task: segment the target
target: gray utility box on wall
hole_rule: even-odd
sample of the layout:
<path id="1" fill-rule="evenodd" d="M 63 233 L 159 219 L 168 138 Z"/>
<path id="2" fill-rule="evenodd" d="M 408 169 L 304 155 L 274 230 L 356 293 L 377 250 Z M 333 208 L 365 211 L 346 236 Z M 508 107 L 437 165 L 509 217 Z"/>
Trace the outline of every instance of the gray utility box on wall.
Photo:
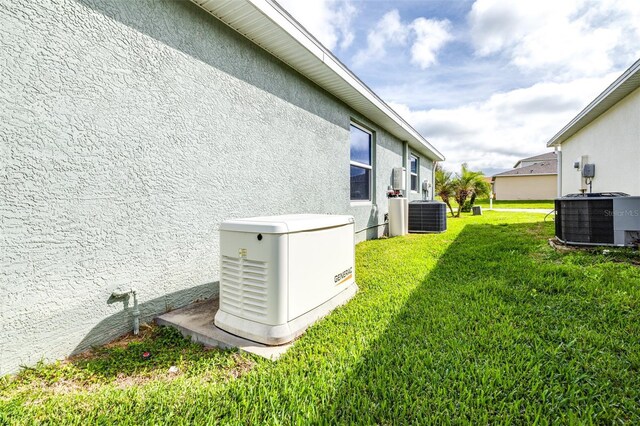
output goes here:
<path id="1" fill-rule="evenodd" d="M 578 194 L 566 196 L 555 200 L 556 217 L 555 222 L 555 234 L 558 239 L 568 244 L 591 245 L 634 246 L 640 244 L 640 197 L 617 193 L 599 193 L 595 194 Z"/>
<path id="2" fill-rule="evenodd" d="M 446 203 L 435 201 L 413 201 L 409 203 L 409 220 L 408 229 L 410 233 L 444 232 L 446 229 Z"/>

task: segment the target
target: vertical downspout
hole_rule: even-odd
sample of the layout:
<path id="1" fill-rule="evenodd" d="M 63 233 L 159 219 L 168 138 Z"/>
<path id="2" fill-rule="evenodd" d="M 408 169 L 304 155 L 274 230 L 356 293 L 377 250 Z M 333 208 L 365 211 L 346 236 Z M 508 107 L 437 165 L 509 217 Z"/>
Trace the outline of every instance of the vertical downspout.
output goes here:
<path id="1" fill-rule="evenodd" d="M 431 189 L 431 201 L 435 200 L 435 173 L 437 162 L 438 161 L 432 161 L 432 170 Z"/>
<path id="2" fill-rule="evenodd" d="M 405 192 L 403 196 L 408 199 L 410 192 L 410 182 L 408 178 L 410 175 L 408 172 L 408 162 L 409 150 L 409 146 L 407 141 L 403 141 L 403 157 L 402 166 L 405 170 L 405 176 L 404 174 L 405 184 Z"/>
<path id="3" fill-rule="evenodd" d="M 557 196 L 558 198 L 562 197 L 562 151 L 558 150 L 557 146 L 554 147 L 554 152 L 556 153 L 557 165 Z"/>

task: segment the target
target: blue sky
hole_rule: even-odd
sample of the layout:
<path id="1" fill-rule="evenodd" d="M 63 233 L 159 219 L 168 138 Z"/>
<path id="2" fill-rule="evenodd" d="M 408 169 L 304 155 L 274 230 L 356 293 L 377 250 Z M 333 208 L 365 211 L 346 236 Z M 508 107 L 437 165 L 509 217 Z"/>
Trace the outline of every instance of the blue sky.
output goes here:
<path id="1" fill-rule="evenodd" d="M 640 56 L 640 0 L 448 0 L 403 1 L 361 0 L 277 0 L 283 7 L 447 157 L 445 167 L 455 171 L 463 161 L 490 174 L 512 167 L 518 159 L 545 152 L 547 141 Z"/>

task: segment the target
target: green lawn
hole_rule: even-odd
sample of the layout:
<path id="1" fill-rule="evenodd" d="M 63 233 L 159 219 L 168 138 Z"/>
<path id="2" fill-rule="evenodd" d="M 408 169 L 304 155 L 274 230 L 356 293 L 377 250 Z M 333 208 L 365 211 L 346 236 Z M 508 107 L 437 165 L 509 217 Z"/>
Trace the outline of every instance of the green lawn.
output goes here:
<path id="1" fill-rule="evenodd" d="M 435 235 L 420 235 L 364 242 L 357 246 L 357 279 L 361 292 L 350 302 L 308 330 L 277 363 L 230 351 L 205 350 L 164 329 L 149 330 L 146 337 L 133 343 L 99 350 L 95 357 L 39 367 L 0 381 L 0 423 L 17 424 L 155 424 L 172 423 L 293 424 L 518 423 L 640 423 L 640 278 L 637 253 L 619 249 L 557 253 L 546 244 L 554 226 L 536 214 L 487 212 L 482 216 L 449 219 L 449 231 Z M 153 353 L 150 361 L 142 361 L 139 354 L 146 349 Z M 166 372 L 171 364 L 180 367 L 176 375 Z"/>
<path id="2" fill-rule="evenodd" d="M 554 200 L 493 200 L 493 208 L 507 208 L 530 209 L 549 209 L 550 211 L 554 209 Z M 474 204 L 481 206 L 485 209 L 489 209 L 490 203 L 488 198 L 484 199 L 477 199 Z M 454 200 L 451 200 L 451 204 L 455 211 L 458 205 Z M 438 196 L 438 201 L 442 201 L 441 200 Z"/>
<path id="3" fill-rule="evenodd" d="M 524 208 L 541 209 L 545 209 L 554 210 L 554 200 L 493 200 L 493 208 Z M 488 208 L 490 204 L 489 199 L 478 199 L 475 204 Z"/>

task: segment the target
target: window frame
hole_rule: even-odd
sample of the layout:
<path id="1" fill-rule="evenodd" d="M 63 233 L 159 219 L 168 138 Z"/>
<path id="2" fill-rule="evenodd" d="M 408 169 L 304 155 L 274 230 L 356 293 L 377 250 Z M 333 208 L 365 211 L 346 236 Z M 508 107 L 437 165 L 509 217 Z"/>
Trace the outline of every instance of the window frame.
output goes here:
<path id="1" fill-rule="evenodd" d="M 420 162 L 420 157 L 413 153 L 410 153 L 409 161 L 410 187 L 411 192 L 413 192 L 418 193 L 419 191 L 420 184 L 419 180 Z M 413 159 L 415 159 L 416 168 L 416 172 L 414 173 L 411 169 L 411 164 Z M 414 190 L 413 185 L 413 176 L 417 177 L 416 178 L 416 187 Z"/>
<path id="2" fill-rule="evenodd" d="M 351 181 L 350 184 L 350 202 L 353 204 L 369 204 L 373 203 L 374 196 L 373 191 L 373 182 L 374 178 L 373 174 L 374 152 L 374 132 L 351 120 L 350 125 L 350 134 L 351 132 L 351 126 L 369 135 L 369 162 L 372 164 L 365 164 L 351 159 L 351 138 L 349 139 L 350 159 L 350 168 L 353 167 L 369 170 L 369 199 L 355 199 L 351 198 Z"/>

